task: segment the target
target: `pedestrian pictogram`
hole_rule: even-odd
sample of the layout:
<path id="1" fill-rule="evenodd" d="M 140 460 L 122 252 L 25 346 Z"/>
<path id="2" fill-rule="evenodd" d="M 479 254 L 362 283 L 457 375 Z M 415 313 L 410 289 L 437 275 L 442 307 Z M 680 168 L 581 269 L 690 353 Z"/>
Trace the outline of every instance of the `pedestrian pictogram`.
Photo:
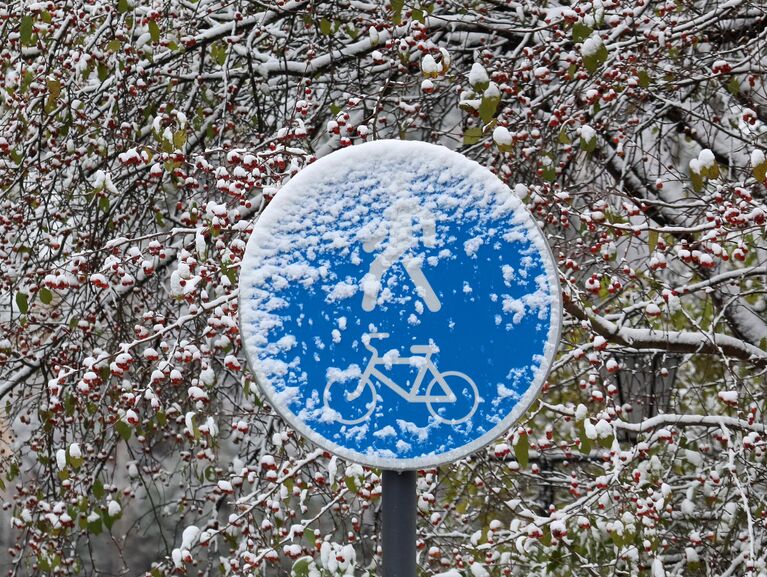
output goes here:
<path id="1" fill-rule="evenodd" d="M 412 255 L 408 255 L 409 251 L 417 247 L 419 242 L 425 247 L 434 247 L 436 240 L 436 226 L 432 215 L 427 213 L 420 221 L 420 227 L 416 228 L 413 215 L 409 213 L 407 206 L 394 207 L 392 211 L 393 218 L 388 227 L 383 227 L 371 238 L 364 242 L 364 250 L 369 253 L 374 252 L 388 236 L 389 241 L 386 246 L 372 262 L 368 273 L 363 281 L 363 310 L 370 311 L 374 309 L 380 290 L 382 277 L 389 268 L 400 262 L 418 290 L 429 310 L 436 313 L 441 307 L 441 302 L 422 270 L 423 259 Z"/>

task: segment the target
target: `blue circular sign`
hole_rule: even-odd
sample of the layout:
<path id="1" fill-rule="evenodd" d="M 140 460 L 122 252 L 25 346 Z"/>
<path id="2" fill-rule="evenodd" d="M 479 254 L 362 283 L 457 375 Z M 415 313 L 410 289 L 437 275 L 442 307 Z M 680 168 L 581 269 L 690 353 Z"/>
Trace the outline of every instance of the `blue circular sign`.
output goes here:
<path id="1" fill-rule="evenodd" d="M 463 457 L 497 438 L 523 414 L 539 392 L 555 354 L 561 326 L 561 297 L 555 264 L 545 239 L 518 197 L 487 169 L 444 147 L 419 142 L 377 141 L 337 151 L 307 167 L 284 186 L 257 221 L 241 266 L 240 291 L 241 332 L 251 367 L 268 400 L 290 425 L 320 446 L 359 463 L 389 469 L 424 468 Z"/>

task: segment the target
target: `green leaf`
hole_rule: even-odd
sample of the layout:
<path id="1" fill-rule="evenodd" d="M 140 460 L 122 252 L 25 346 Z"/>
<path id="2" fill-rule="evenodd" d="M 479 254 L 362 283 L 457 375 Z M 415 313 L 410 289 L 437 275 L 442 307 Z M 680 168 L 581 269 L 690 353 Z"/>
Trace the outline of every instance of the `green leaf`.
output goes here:
<path id="1" fill-rule="evenodd" d="M 102 63 L 99 63 L 97 67 L 97 73 L 98 77 L 101 82 L 105 82 L 109 77 L 111 71 L 109 67 Z"/>
<path id="2" fill-rule="evenodd" d="M 118 10 L 120 14 L 125 13 L 132 10 L 133 8 L 130 3 L 126 0 L 118 0 Z"/>
<path id="3" fill-rule="evenodd" d="M 203 473 L 203 477 L 209 482 L 213 482 L 217 481 L 217 475 L 215 466 L 210 465 L 204 469 Z"/>
<path id="4" fill-rule="evenodd" d="M 580 452 L 587 455 L 590 453 L 592 445 L 591 440 L 586 436 L 585 429 L 584 421 L 577 422 L 577 430 L 580 442 L 579 448 Z"/>
<path id="5" fill-rule="evenodd" d="M 425 23 L 424 13 L 422 9 L 418 8 L 413 8 L 411 12 L 411 16 L 413 20 L 415 20 L 421 23 Z"/>
<path id="6" fill-rule="evenodd" d="M 293 565 L 291 572 L 291 577 L 308 577 L 309 573 L 309 564 L 313 561 L 312 557 L 306 556 L 298 559 Z"/>
<path id="7" fill-rule="evenodd" d="M 22 46 L 28 46 L 33 45 L 32 38 L 34 23 L 33 17 L 30 15 L 23 15 L 20 26 L 20 38 Z"/>
<path id="8" fill-rule="evenodd" d="M 699 192 L 703 189 L 704 185 L 704 179 L 702 175 L 695 172 L 691 170 L 690 175 L 691 183 L 694 191 Z"/>
<path id="9" fill-rule="evenodd" d="M 103 531 L 102 522 L 100 518 L 93 521 L 88 522 L 87 527 L 89 532 L 95 535 L 99 535 Z"/>
<path id="10" fill-rule="evenodd" d="M 48 559 L 46 555 L 42 554 L 37 557 L 37 562 L 39 567 L 42 571 L 46 573 L 50 572 L 52 568 Z"/>
<path id="11" fill-rule="evenodd" d="M 98 205 L 101 210 L 106 213 L 108 213 L 110 206 L 110 202 L 107 196 L 102 196 L 100 197 L 99 198 Z"/>
<path id="12" fill-rule="evenodd" d="M 583 138 L 580 139 L 580 145 L 581 149 L 585 151 L 590 153 L 594 151 L 597 143 L 596 136 L 595 136 L 588 140 L 588 141 Z"/>
<path id="13" fill-rule="evenodd" d="M 609 55 L 607 48 L 604 44 L 602 44 L 599 49 L 597 53 L 597 57 L 599 61 L 600 64 L 604 62 L 608 59 Z"/>
<path id="14" fill-rule="evenodd" d="M 22 292 L 17 293 L 15 298 L 17 306 L 21 313 L 25 314 L 29 311 L 28 299 L 27 295 Z"/>
<path id="15" fill-rule="evenodd" d="M 349 491 L 355 494 L 357 493 L 358 489 L 355 479 L 352 477 L 346 477 L 345 482 L 346 485 Z"/>
<path id="16" fill-rule="evenodd" d="M 657 245 L 658 237 L 659 239 L 659 234 L 657 230 L 650 230 L 648 234 L 648 247 L 650 253 L 654 252 Z"/>
<path id="17" fill-rule="evenodd" d="M 43 304 L 48 304 L 52 301 L 53 295 L 51 291 L 46 287 L 42 287 L 39 292 L 39 296 L 40 300 Z"/>
<path id="18" fill-rule="evenodd" d="M 522 468 L 526 468 L 529 462 L 529 450 L 530 446 L 529 442 L 529 438 L 527 434 L 520 434 L 518 436 L 516 444 L 514 444 L 514 452 L 516 460 Z"/>
<path id="19" fill-rule="evenodd" d="M 61 85 L 60 81 L 53 79 L 47 79 L 48 93 L 48 97 L 44 106 L 45 112 L 49 114 L 55 109 L 57 102 L 61 89 Z"/>
<path id="20" fill-rule="evenodd" d="M 646 70 L 643 69 L 638 72 L 638 76 L 639 86 L 643 88 L 648 88 L 650 84 L 650 76 Z"/>
<path id="21" fill-rule="evenodd" d="M 584 64 L 589 73 L 593 73 L 597 71 L 601 64 L 605 62 L 609 55 L 607 48 L 602 44 L 595 54 L 585 55 L 583 59 Z"/>
<path id="22" fill-rule="evenodd" d="M 477 143 L 482 137 L 483 133 L 481 127 L 472 127 L 464 130 L 464 145 L 469 146 Z"/>
<path id="23" fill-rule="evenodd" d="M 758 181 L 763 182 L 767 176 L 767 159 L 765 161 L 753 167 L 753 175 Z"/>
<path id="24" fill-rule="evenodd" d="M 556 180 L 557 176 L 556 169 L 553 164 L 543 166 L 541 178 L 546 182 L 552 182 Z"/>
<path id="25" fill-rule="evenodd" d="M 593 32 L 592 28 L 586 25 L 581 22 L 576 22 L 573 26 L 571 31 L 572 33 L 572 38 L 575 43 L 581 43 L 589 37 Z"/>
<path id="26" fill-rule="evenodd" d="M 392 18 L 392 22 L 397 25 L 401 24 L 402 18 L 402 10 L 404 6 L 404 0 L 391 0 Z"/>
<path id="27" fill-rule="evenodd" d="M 128 441 L 132 434 L 132 429 L 130 425 L 124 421 L 120 420 L 116 423 L 115 427 L 119 435 L 124 441 Z"/>
<path id="28" fill-rule="evenodd" d="M 485 124 L 489 123 L 493 118 L 501 98 L 494 96 L 492 97 L 483 97 L 478 111 L 480 117 Z"/>
<path id="29" fill-rule="evenodd" d="M 96 479 L 92 486 L 91 490 L 93 495 L 96 499 L 100 500 L 104 497 L 105 493 L 103 484 L 100 479 Z"/>
<path id="30" fill-rule="evenodd" d="M 571 140 L 568 135 L 565 129 L 564 128 L 560 131 L 558 139 L 560 143 L 564 145 L 571 144 Z"/>
<path id="31" fill-rule="evenodd" d="M 599 294 L 600 298 L 604 299 L 608 298 L 610 294 L 609 289 L 610 285 L 610 281 L 608 277 L 603 276 L 600 281 L 600 289 Z"/>
<path id="32" fill-rule="evenodd" d="M 121 49 L 122 43 L 119 39 L 115 38 L 108 43 L 107 48 L 110 52 L 117 52 Z"/>
<path id="33" fill-rule="evenodd" d="M 55 79 L 47 79 L 47 86 L 49 91 L 49 95 L 53 98 L 56 99 L 59 97 L 61 89 L 61 82 Z"/>
<path id="34" fill-rule="evenodd" d="M 221 263 L 221 271 L 229 280 L 235 286 L 237 283 L 236 273 L 234 269 L 229 268 L 226 263 Z"/>
<path id="35" fill-rule="evenodd" d="M 598 443 L 602 448 L 606 449 L 610 449 L 612 446 L 613 442 L 615 438 L 614 435 L 613 436 L 605 437 L 599 437 L 598 439 Z"/>
<path id="36" fill-rule="evenodd" d="M 732 95 L 737 96 L 740 92 L 740 83 L 736 77 L 733 77 L 726 85 L 727 89 Z"/>
<path id="37" fill-rule="evenodd" d="M 18 465 L 19 464 L 14 461 L 13 461 L 10 466 L 7 476 L 7 481 L 12 482 L 18 475 L 20 470 Z"/>
<path id="38" fill-rule="evenodd" d="M 182 150 L 187 140 L 186 131 L 182 129 L 173 133 L 173 146 L 178 150 Z"/>
<path id="39" fill-rule="evenodd" d="M 160 30 L 158 24 L 154 20 L 150 20 L 148 26 L 149 31 L 151 38 L 154 43 L 159 42 L 160 38 Z"/>
<path id="40" fill-rule="evenodd" d="M 35 75 L 31 71 L 29 67 L 24 72 L 22 80 L 21 89 L 22 94 L 26 93 L 33 80 L 35 79 Z"/>
<path id="41" fill-rule="evenodd" d="M 226 44 L 218 42 L 211 45 L 210 52 L 211 56 L 215 62 L 221 66 L 223 66 L 226 61 L 227 55 L 227 48 Z"/>
<path id="42" fill-rule="evenodd" d="M 360 31 L 356 29 L 353 25 L 349 24 L 350 25 L 345 25 L 343 28 L 345 32 L 349 35 L 349 37 L 355 40 L 359 37 L 360 33 Z"/>
<path id="43" fill-rule="evenodd" d="M 322 18 L 320 22 L 320 32 L 324 35 L 329 37 L 332 33 L 332 29 L 331 22 L 325 18 Z"/>
<path id="44" fill-rule="evenodd" d="M 76 458 L 70 455 L 68 451 L 67 450 L 66 456 L 66 460 L 69 465 L 75 470 L 79 469 L 83 462 L 83 458 Z"/>

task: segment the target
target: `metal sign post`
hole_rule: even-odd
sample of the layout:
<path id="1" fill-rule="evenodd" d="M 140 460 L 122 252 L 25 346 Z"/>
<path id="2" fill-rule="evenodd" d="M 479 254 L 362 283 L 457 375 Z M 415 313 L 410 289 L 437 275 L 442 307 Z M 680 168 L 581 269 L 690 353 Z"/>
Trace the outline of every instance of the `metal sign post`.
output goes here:
<path id="1" fill-rule="evenodd" d="M 416 480 L 417 476 L 416 471 L 399 471 L 383 470 L 382 512 L 383 577 L 416 577 L 416 513 L 417 509 Z"/>
<path id="2" fill-rule="evenodd" d="M 383 565 L 385 577 L 415 577 L 416 471 L 460 459 L 493 442 L 520 418 L 538 395 L 554 358 L 561 328 L 562 302 L 555 260 L 538 225 L 517 196 L 489 170 L 444 147 L 418 142 L 378 141 L 338 150 L 305 168 L 282 188 L 258 219 L 242 260 L 239 289 L 242 340 L 252 369 L 268 401 L 296 431 L 339 457 L 383 470 Z"/>

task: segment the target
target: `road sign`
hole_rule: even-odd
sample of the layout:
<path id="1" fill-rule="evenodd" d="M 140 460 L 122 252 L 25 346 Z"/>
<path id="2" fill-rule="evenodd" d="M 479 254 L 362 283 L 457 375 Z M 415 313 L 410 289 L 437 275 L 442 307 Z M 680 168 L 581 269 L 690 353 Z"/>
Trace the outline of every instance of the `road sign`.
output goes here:
<path id="1" fill-rule="evenodd" d="M 521 416 L 539 392 L 554 356 L 561 325 L 561 296 L 553 257 L 542 234 L 520 200 L 486 168 L 440 146 L 414 142 L 378 141 L 339 150 L 307 167 L 281 189 L 256 223 L 241 266 L 240 299 L 242 334 L 250 364 L 268 400 L 296 430 L 340 456 L 367 465 L 396 470 L 423 468 L 463 457 L 495 439 Z"/>

